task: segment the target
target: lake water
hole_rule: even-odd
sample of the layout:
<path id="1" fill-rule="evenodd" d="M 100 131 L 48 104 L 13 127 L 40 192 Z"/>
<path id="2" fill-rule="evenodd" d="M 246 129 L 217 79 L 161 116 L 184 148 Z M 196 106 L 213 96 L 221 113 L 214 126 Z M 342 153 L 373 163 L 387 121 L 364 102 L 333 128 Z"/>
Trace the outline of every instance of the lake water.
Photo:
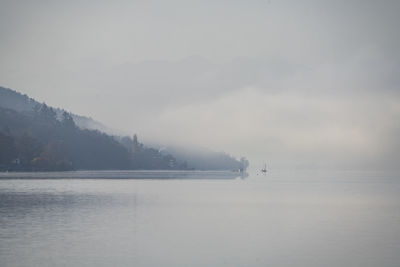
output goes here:
<path id="1" fill-rule="evenodd" d="M 240 177 L 233 173 L 206 172 L 72 172 L 68 173 L 0 174 L 0 266 L 217 266 L 393 266 L 400 267 L 400 176 L 394 173 L 374 172 L 271 172 L 264 175 L 256 173 Z"/>

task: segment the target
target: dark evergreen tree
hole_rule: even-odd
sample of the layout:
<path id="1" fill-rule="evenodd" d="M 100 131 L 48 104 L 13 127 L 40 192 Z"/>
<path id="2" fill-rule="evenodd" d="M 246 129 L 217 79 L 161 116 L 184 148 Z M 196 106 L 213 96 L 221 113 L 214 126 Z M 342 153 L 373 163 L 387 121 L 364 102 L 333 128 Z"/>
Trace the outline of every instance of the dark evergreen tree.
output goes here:
<path id="1" fill-rule="evenodd" d="M 76 127 L 75 123 L 70 113 L 66 112 L 65 110 L 62 114 L 62 118 L 61 122 L 64 127 L 70 129 L 75 129 Z"/>

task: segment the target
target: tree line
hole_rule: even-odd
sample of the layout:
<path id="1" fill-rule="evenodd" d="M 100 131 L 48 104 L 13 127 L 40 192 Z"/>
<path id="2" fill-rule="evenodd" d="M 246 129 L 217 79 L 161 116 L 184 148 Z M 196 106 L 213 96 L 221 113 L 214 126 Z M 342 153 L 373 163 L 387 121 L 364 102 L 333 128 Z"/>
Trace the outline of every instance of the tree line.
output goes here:
<path id="1" fill-rule="evenodd" d="M 158 150 L 147 148 L 143 144 L 139 144 L 140 149 L 134 152 L 129 147 L 133 140 L 129 137 L 117 138 L 95 130 L 81 129 L 77 127 L 70 113 L 64 111 L 60 117 L 53 109 L 45 104 L 37 104 L 31 112 L 25 111 L 19 112 L 9 109 L 0 107 L 0 170 L 39 171 L 60 171 L 81 169 L 96 170 L 106 169 L 110 170 L 115 169 L 182 169 L 186 168 L 185 164 L 178 164 L 173 156 L 160 154 Z"/>

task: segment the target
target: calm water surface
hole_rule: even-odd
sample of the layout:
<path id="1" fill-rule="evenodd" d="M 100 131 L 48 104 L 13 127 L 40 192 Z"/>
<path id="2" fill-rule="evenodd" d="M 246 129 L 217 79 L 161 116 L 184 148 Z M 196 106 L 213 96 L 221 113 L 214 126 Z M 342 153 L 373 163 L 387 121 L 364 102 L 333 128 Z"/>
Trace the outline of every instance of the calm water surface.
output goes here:
<path id="1" fill-rule="evenodd" d="M 305 266 L 400 266 L 400 177 L 394 173 L 370 172 L 273 172 L 264 175 L 250 174 L 247 178 L 229 174 L 210 172 L 201 173 L 147 172 L 75 172 L 71 173 L 35 174 L 0 174 L 0 266 Z"/>

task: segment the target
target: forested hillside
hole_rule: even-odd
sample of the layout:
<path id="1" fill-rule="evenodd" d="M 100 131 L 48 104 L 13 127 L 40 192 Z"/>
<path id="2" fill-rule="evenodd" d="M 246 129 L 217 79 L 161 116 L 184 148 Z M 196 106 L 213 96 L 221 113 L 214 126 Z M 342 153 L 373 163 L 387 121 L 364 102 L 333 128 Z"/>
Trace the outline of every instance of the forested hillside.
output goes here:
<path id="1" fill-rule="evenodd" d="M 51 171 L 85 169 L 90 170 L 133 169 L 156 169 L 169 170 L 173 169 L 230 170 L 243 168 L 245 162 L 240 162 L 226 154 L 222 153 L 209 152 L 205 154 L 191 153 L 178 150 L 164 150 L 147 147 L 138 141 L 137 136 L 131 137 L 112 136 L 96 129 L 103 126 L 90 118 L 73 114 L 58 108 L 53 108 L 12 90 L 0 87 L 0 170 L 19 171 Z M 81 122 L 81 128 L 77 125 L 76 120 Z"/>
<path id="2" fill-rule="evenodd" d="M 65 111 L 59 121 L 53 109 L 44 104 L 37 107 L 34 112 L 26 112 L 20 113 L 10 109 L 0 108 L 0 168 L 4 170 L 17 170 L 36 171 L 43 170 L 48 171 L 82 169 L 170 169 L 179 167 L 172 156 L 159 154 L 158 152 L 140 145 L 140 149 L 135 152 L 130 151 L 113 137 L 95 130 L 80 129 L 75 124 L 70 114 Z"/>
<path id="3" fill-rule="evenodd" d="M 22 94 L 11 89 L 5 88 L 0 86 L 0 107 L 7 108 L 20 112 L 25 111 L 31 112 L 36 106 L 42 104 L 34 99 L 24 94 Z M 79 128 L 84 129 L 98 130 L 110 134 L 116 132 L 99 122 L 89 117 L 84 116 L 71 113 L 70 114 L 75 123 Z M 60 108 L 55 108 L 51 108 L 56 112 L 56 116 L 60 119 L 65 110 Z"/>

